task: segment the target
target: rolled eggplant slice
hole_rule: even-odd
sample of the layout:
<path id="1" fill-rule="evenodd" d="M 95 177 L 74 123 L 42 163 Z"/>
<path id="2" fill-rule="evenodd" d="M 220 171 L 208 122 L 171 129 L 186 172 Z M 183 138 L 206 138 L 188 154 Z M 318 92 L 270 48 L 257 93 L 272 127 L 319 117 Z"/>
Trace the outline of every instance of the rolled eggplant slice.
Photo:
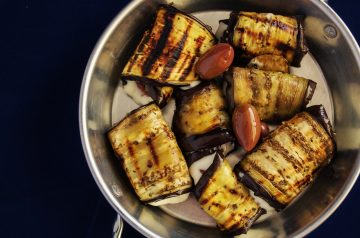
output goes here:
<path id="1" fill-rule="evenodd" d="M 259 216 L 267 212 L 260 207 L 250 195 L 249 190 L 244 185 L 237 181 L 236 177 L 227 161 L 223 161 L 218 154 L 216 155 L 214 161 L 201 177 L 195 188 L 195 194 L 203 210 L 216 220 L 216 222 L 221 231 L 233 235 L 238 235 L 246 232 Z"/>
<path id="2" fill-rule="evenodd" d="M 293 75 L 279 72 L 264 71 L 260 70 L 234 67 L 225 74 L 225 82 L 224 86 L 229 104 L 233 108 L 247 103 L 253 105 L 257 110 L 261 120 L 269 122 L 278 121 L 290 118 L 306 106 L 312 98 L 317 84 L 314 81 Z"/>
<path id="3" fill-rule="evenodd" d="M 177 133 L 187 136 L 191 136 L 204 134 L 218 128 L 228 128 L 229 124 L 229 117 L 226 111 L 226 101 L 220 88 L 213 83 L 203 83 L 189 90 L 179 90 L 176 95 L 176 109 L 173 126 L 174 126 Z"/>
<path id="4" fill-rule="evenodd" d="M 110 142 L 116 154 L 120 159 L 123 168 L 140 200 L 151 205 L 159 205 L 158 201 L 172 197 L 172 203 L 177 202 L 173 197 L 181 195 L 188 192 L 192 186 L 192 181 L 183 155 L 176 141 L 174 134 L 164 120 L 159 107 L 152 103 L 151 104 L 141 107 L 132 112 L 109 131 L 108 136 Z"/>
<path id="5" fill-rule="evenodd" d="M 207 29 L 205 25 L 195 18 L 184 13 L 169 5 L 161 5 L 157 10 L 155 19 L 150 29 L 145 32 L 140 43 L 122 71 L 122 79 L 147 79 L 152 81 L 157 84 L 163 85 L 187 85 L 194 81 L 198 80 L 198 76 L 195 72 L 194 66 L 198 57 L 203 54 L 216 43 L 216 39 L 213 33 Z"/>
<path id="6" fill-rule="evenodd" d="M 289 67 L 288 62 L 283 56 L 266 54 L 268 55 L 262 55 L 255 57 L 251 60 L 247 66 L 249 68 L 262 70 L 267 71 L 281 72 L 285 73 L 289 73 Z"/>
<path id="7" fill-rule="evenodd" d="M 232 12 L 230 16 L 228 28 L 224 33 L 223 39 L 224 38 L 235 47 L 239 48 L 242 57 L 250 59 L 255 56 L 267 54 L 280 55 L 284 57 L 294 66 L 300 66 L 301 58 L 309 51 L 305 44 L 304 37 L 303 28 L 301 24 L 301 19 L 297 17 L 277 15 L 270 13 L 242 12 Z"/>
<path id="8" fill-rule="evenodd" d="M 329 163 L 336 151 L 336 146 L 333 131 L 323 106 L 314 106 L 296 115 L 291 119 L 285 122 L 267 136 L 265 141 L 256 148 L 255 151 L 249 154 L 235 166 L 235 170 L 240 180 L 254 191 L 256 195 L 261 196 L 277 209 L 281 209 L 288 205 L 306 186 L 312 182 L 318 170 Z"/>

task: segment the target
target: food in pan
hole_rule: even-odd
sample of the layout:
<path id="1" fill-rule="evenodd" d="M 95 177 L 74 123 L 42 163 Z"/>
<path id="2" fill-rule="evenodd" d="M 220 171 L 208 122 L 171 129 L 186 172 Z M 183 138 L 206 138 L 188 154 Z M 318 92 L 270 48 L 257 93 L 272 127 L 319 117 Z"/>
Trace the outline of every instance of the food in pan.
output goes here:
<path id="1" fill-rule="evenodd" d="M 267 55 L 261 55 L 257 56 L 250 60 L 250 61 L 247 66 L 248 68 L 261 69 L 259 70 L 270 71 L 281 72 L 285 73 L 289 73 L 289 67 L 288 62 L 283 56 L 266 54 Z"/>
<path id="2" fill-rule="evenodd" d="M 246 157 L 237 164 L 235 169 L 240 180 L 254 191 L 256 195 L 261 196 L 277 209 L 281 209 L 288 205 L 313 179 L 319 169 L 329 163 L 335 152 L 336 148 L 333 131 L 323 106 L 313 106 L 296 115 L 291 119 L 285 122 L 267 136 L 264 142 L 259 145 L 254 151 L 246 155 Z"/>
<path id="3" fill-rule="evenodd" d="M 253 69 L 234 67 L 225 73 L 225 83 L 224 88 L 231 108 L 245 104 L 252 104 L 257 110 L 261 120 L 268 121 L 278 121 L 289 118 L 304 108 L 312 98 L 316 85 L 316 83 L 310 80 L 290 74 Z"/>
<path id="4" fill-rule="evenodd" d="M 176 141 L 174 134 L 164 120 L 160 108 L 153 103 L 139 108 L 129 114 L 108 132 L 108 137 L 116 155 L 120 158 L 121 164 L 134 189 L 140 200 L 151 205 L 162 205 L 168 203 L 176 203 L 186 200 L 190 189 L 192 186 L 192 181 L 183 155 Z"/>
<path id="5" fill-rule="evenodd" d="M 313 96 L 316 86 L 315 82 L 289 73 L 289 66 L 299 66 L 301 59 L 308 51 L 304 42 L 303 29 L 299 18 L 276 15 L 270 13 L 232 12 L 229 20 L 221 21 L 217 35 L 222 35 L 220 44 L 205 24 L 171 6 L 159 5 L 153 24 L 144 34 L 121 74 L 124 90 L 138 105 L 144 105 L 129 114 L 108 132 L 108 137 L 116 154 L 120 159 L 123 168 L 140 200 L 154 206 L 185 201 L 194 182 L 195 186 L 194 194 L 203 210 L 215 220 L 220 230 L 232 235 L 246 233 L 253 223 L 270 208 L 280 210 L 294 200 L 314 178 L 318 171 L 330 161 L 336 151 L 336 146 L 332 129 L 323 106 L 305 108 Z M 163 117 L 161 109 L 171 98 L 175 98 L 176 108 L 172 121 L 173 133 Z M 272 133 L 266 122 L 274 123 L 271 128 L 282 122 Z M 169 103 L 164 111 L 172 110 Z M 273 208 L 257 196 L 264 198 Z M 233 66 L 246 62 L 240 67 Z M 238 58 L 245 61 L 232 61 Z M 190 89 L 182 87 L 190 85 Z M 232 168 L 236 164 L 234 173 Z"/>
<path id="6" fill-rule="evenodd" d="M 122 78 L 126 80 L 140 80 L 144 83 L 154 83 L 162 86 L 167 85 L 187 85 L 199 78 L 195 71 L 195 63 L 197 59 L 216 43 L 216 39 L 213 33 L 207 29 L 207 27 L 195 18 L 168 5 L 161 5 L 157 10 L 155 19 L 150 29 L 145 32 L 140 43 L 122 71 Z"/>
<path id="7" fill-rule="evenodd" d="M 231 235 L 245 234 L 252 224 L 256 221 L 258 217 L 267 212 L 259 206 L 251 196 L 248 189 L 244 185 L 237 181 L 236 177 L 227 161 L 225 161 L 217 154 L 214 160 L 210 166 L 203 174 L 197 183 L 195 189 L 195 193 L 200 205 L 204 211 L 214 218 L 219 229 Z"/>
<path id="8" fill-rule="evenodd" d="M 227 29 L 224 33 L 223 40 L 228 42 L 239 49 L 239 53 L 242 58 L 249 59 L 255 56 L 267 54 L 280 55 L 286 58 L 291 65 L 296 66 L 300 66 L 300 62 L 302 58 L 308 51 L 304 41 L 303 29 L 300 18 L 289 16 L 276 15 L 271 13 L 243 12 L 245 11 L 236 12 L 236 11 L 231 13 Z"/>

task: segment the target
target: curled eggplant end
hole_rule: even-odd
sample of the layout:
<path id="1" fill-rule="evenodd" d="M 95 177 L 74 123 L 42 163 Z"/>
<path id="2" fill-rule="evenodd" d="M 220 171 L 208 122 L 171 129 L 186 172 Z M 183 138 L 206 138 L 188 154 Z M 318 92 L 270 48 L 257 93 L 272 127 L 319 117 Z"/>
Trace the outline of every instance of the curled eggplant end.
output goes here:
<path id="1" fill-rule="evenodd" d="M 254 192 L 254 195 L 262 198 L 272 207 L 277 211 L 279 211 L 285 208 L 287 206 L 286 205 L 279 202 L 273 197 L 259 184 L 254 181 L 252 177 L 247 174 L 241 167 L 240 162 L 234 166 L 234 171 L 239 181 L 249 188 L 251 190 Z"/>
<path id="2" fill-rule="evenodd" d="M 308 83 L 306 91 L 303 102 L 303 108 L 305 108 L 305 106 L 309 103 L 313 96 L 317 85 L 317 83 L 311 80 L 309 80 Z"/>
<path id="3" fill-rule="evenodd" d="M 292 64 L 292 66 L 296 67 L 300 67 L 301 66 L 301 62 L 304 56 L 308 53 L 309 49 L 307 46 L 304 34 L 304 29 L 303 24 L 304 16 L 296 16 L 296 17 L 298 24 L 298 31 L 297 42 L 297 46 Z"/>
<path id="4" fill-rule="evenodd" d="M 174 204 L 183 202 L 188 199 L 188 198 L 190 194 L 191 188 L 189 188 L 183 190 L 168 194 L 159 196 L 150 200 L 143 202 L 145 203 L 152 206 L 160 206 L 168 204 Z"/>

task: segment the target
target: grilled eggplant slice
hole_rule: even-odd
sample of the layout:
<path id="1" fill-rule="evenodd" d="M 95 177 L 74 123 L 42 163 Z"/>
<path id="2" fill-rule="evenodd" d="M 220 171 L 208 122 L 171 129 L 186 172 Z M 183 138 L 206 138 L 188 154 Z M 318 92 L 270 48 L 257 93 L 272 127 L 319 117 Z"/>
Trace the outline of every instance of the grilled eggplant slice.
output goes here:
<path id="1" fill-rule="evenodd" d="M 255 57 L 251 60 L 247 66 L 249 68 L 258 69 L 266 71 L 273 71 L 278 72 L 289 73 L 289 67 L 288 62 L 283 56 L 266 54 L 268 55 L 262 55 Z"/>
<path id="2" fill-rule="evenodd" d="M 141 201 L 152 204 L 160 200 L 167 198 L 171 198 L 189 192 L 192 185 L 192 181 L 183 155 L 176 141 L 174 134 L 164 120 L 160 108 L 153 103 L 142 107 L 132 112 L 108 132 L 108 137 L 114 150 L 116 155 L 120 158 L 121 163 L 136 193 Z"/>
<path id="3" fill-rule="evenodd" d="M 230 16 L 228 28 L 224 33 L 223 39 L 224 38 L 235 47 L 239 48 L 242 57 L 249 59 L 259 55 L 267 54 L 280 55 L 284 57 L 294 66 L 300 66 L 301 58 L 309 51 L 305 44 L 303 29 L 301 22 L 301 18 L 297 17 L 277 15 L 270 13 L 266 13 L 246 12 L 242 11 L 240 12 L 232 12 Z"/>
<path id="4" fill-rule="evenodd" d="M 281 209 L 288 205 L 306 186 L 312 182 L 317 171 L 329 163 L 336 151 L 336 147 L 333 130 L 327 117 L 325 110 L 322 106 L 314 106 L 298 114 L 288 121 L 284 122 L 267 137 L 264 142 L 257 147 L 254 152 L 249 154 L 235 166 L 235 170 L 240 180 L 254 191 L 256 195 L 261 196 L 277 209 Z"/>
<path id="5" fill-rule="evenodd" d="M 189 90 L 179 91 L 175 97 L 176 101 L 176 110 L 174 120 L 174 127 L 176 127 L 175 131 L 187 136 L 199 135 L 204 134 L 217 128 L 228 128 L 229 124 L 229 117 L 226 111 L 226 101 L 220 88 L 214 83 L 203 83 Z"/>
<path id="6" fill-rule="evenodd" d="M 161 85 L 187 85 L 199 79 L 194 69 L 195 63 L 198 57 L 203 54 L 216 43 L 216 39 L 213 33 L 207 29 L 205 25 L 195 18 L 184 13 L 169 5 L 161 5 L 158 9 L 153 24 L 150 29 L 146 31 L 140 43 L 122 71 L 122 79 L 145 79 Z"/>
<path id="7" fill-rule="evenodd" d="M 261 120 L 269 122 L 278 121 L 289 118 L 294 115 L 306 106 L 312 97 L 317 84 L 311 80 L 289 74 L 252 69 L 234 67 L 225 74 L 226 81 L 224 86 L 229 104 L 233 108 L 247 103 L 253 105 L 257 110 Z"/>
<path id="8" fill-rule="evenodd" d="M 195 187 L 195 194 L 203 210 L 215 219 L 220 230 L 232 235 L 244 234 L 256 220 L 260 216 L 266 212 L 266 211 L 259 206 L 251 196 L 248 189 L 244 185 L 237 181 L 236 177 L 232 170 L 231 166 L 218 155 L 216 155 L 214 160 L 210 167 L 206 170 Z"/>

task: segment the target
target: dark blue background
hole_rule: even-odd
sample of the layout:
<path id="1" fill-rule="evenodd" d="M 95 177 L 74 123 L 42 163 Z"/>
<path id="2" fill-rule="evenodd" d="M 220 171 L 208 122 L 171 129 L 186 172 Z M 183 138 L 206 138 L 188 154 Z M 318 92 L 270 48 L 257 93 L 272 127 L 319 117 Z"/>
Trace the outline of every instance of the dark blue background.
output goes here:
<path id="1" fill-rule="evenodd" d="M 107 203 L 97 187 L 88 169 L 82 150 L 78 126 L 78 101 L 82 76 L 89 56 L 97 40 L 109 22 L 127 3 L 120 0 L 102 1 L 98 0 L 24 1 L 2 1 L 0 3 L 0 48 L 0 99 L 1 105 L 0 142 L 0 183 L 1 187 L 0 206 L 0 237 L 111 237 L 115 213 Z M 360 195 L 360 190 L 357 183 L 349 196 L 331 218 L 308 237 L 355 237 L 357 233 Z M 330 0 L 330 4 L 346 22 L 358 41 L 360 40 L 359 13 L 359 6 L 350 0 Z M 127 224 L 124 237 L 135 237 L 141 236 Z"/>

